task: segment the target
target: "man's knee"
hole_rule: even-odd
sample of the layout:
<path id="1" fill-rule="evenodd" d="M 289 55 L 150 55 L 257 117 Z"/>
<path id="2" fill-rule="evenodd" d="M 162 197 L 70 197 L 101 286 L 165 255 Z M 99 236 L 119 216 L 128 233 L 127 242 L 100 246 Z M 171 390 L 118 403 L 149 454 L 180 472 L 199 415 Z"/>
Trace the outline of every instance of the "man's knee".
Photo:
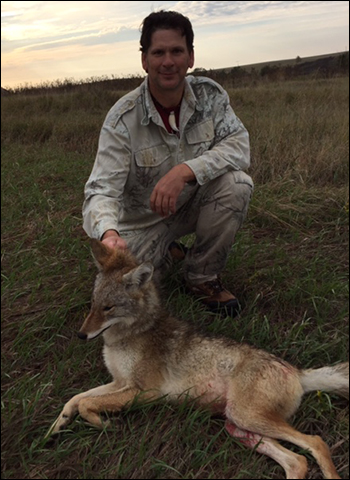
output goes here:
<path id="1" fill-rule="evenodd" d="M 247 210 L 249 202 L 254 189 L 254 184 L 252 179 L 249 175 L 242 171 L 230 171 L 214 180 L 215 184 L 212 185 L 216 192 L 215 195 L 226 203 L 240 210 Z"/>
<path id="2" fill-rule="evenodd" d="M 234 177 L 234 182 L 235 182 L 233 190 L 233 195 L 236 200 L 241 200 L 244 205 L 244 209 L 247 210 L 254 188 L 254 184 L 252 179 L 249 175 L 242 171 L 236 171 L 232 172 Z"/>
<path id="3" fill-rule="evenodd" d="M 232 171 L 234 172 L 229 172 L 233 174 L 235 184 L 240 185 L 245 185 L 250 188 L 251 192 L 254 188 L 254 184 L 252 178 L 246 173 L 242 171 Z"/>

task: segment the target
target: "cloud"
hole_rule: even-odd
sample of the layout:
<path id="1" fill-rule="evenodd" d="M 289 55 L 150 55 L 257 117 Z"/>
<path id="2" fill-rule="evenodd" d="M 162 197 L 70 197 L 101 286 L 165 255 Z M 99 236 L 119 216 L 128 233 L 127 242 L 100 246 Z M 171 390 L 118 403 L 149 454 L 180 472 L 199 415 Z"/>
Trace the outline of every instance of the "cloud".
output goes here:
<path id="1" fill-rule="evenodd" d="M 138 41 L 138 33 L 136 34 L 134 30 L 122 28 L 117 31 L 102 33 L 99 31 L 87 31 L 78 35 L 66 34 L 68 35 L 61 35 L 60 38 L 50 41 L 45 41 L 43 40 L 39 43 L 33 43 L 29 45 L 23 45 L 23 42 L 17 44 L 17 48 L 24 52 L 43 50 L 51 50 L 61 48 L 67 46 L 71 46 L 78 45 L 88 47 L 88 46 L 97 45 L 115 44 L 121 42 L 126 42 L 130 40 Z"/>
<path id="2" fill-rule="evenodd" d="M 182 1 L 175 3 L 174 8 L 190 18 L 194 25 L 210 25 L 218 23 L 234 26 L 241 25 L 248 25 L 263 21 L 268 22 L 272 22 L 285 19 L 299 18 L 304 16 L 311 17 L 318 13 L 328 14 L 332 11 L 342 15 L 348 11 L 348 2 L 340 1 L 232 1 L 205 1 L 201 2 L 195 1 Z"/>
<path id="3" fill-rule="evenodd" d="M 15 16 L 6 16 L 6 10 L 2 22 L 2 41 L 12 41 L 25 40 L 29 43 L 34 40 L 36 44 L 40 40 L 46 41 L 50 39 L 54 40 L 58 37 L 70 34 L 75 37 L 78 34 L 84 34 L 88 31 L 100 32 L 100 33 L 116 31 L 122 28 L 129 28 L 137 30 L 139 23 L 136 24 L 133 19 L 133 15 L 127 15 L 122 7 L 127 2 L 77 2 L 73 1 L 67 2 L 63 1 L 55 2 L 16 2 L 21 3 L 35 4 L 35 9 L 29 8 L 23 9 Z M 2 4 L 12 3 L 14 2 L 2 2 Z M 129 8 L 126 12 L 130 12 Z"/>
<path id="4" fill-rule="evenodd" d="M 179 11 L 190 18 L 195 32 L 196 67 L 217 68 L 259 62 L 345 50 L 348 44 L 348 2 L 342 1 L 131 1 L 88 1 L 2 1 L 2 67 L 3 81 L 19 84 L 22 79 L 34 82 L 51 79 L 109 74 L 127 74 L 140 73 L 139 42 L 139 28 L 143 19 L 153 10 L 168 9 Z M 21 65 L 26 65 L 26 70 L 20 77 Z"/>

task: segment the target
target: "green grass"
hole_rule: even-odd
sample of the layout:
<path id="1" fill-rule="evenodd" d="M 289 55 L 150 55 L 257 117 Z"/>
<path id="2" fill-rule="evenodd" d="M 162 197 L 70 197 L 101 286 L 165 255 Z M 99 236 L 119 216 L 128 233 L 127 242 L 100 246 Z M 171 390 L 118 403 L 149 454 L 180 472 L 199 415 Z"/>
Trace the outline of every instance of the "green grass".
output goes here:
<path id="1" fill-rule="evenodd" d="M 90 174 L 103 117 L 122 92 L 89 92 L 54 95 L 5 97 L 2 103 L 2 457 L 2 478 L 48 478 L 52 479 L 125 478 L 185 479 L 214 478 L 283 478 L 284 472 L 272 460 L 248 450 L 226 433 L 223 419 L 195 410 L 190 401 L 176 408 L 159 402 L 143 406 L 134 405 L 119 415 L 112 416 L 112 430 L 99 432 L 88 426 L 78 417 L 56 442 L 44 442 L 44 435 L 64 404 L 72 395 L 110 380 L 101 356 L 102 342 L 81 343 L 75 335 L 89 309 L 91 291 L 96 271 L 90 255 L 88 239 L 82 229 L 81 211 L 84 184 Z M 233 107 L 250 132 L 252 147 L 252 174 L 256 185 L 247 220 L 238 235 L 224 275 L 225 283 L 240 299 L 244 308 L 241 317 L 234 321 L 213 316 L 183 292 L 180 267 L 174 268 L 164 286 L 164 300 L 173 313 L 210 331 L 254 344 L 278 355 L 300 367 L 314 367 L 346 360 L 348 356 L 348 157 L 348 78 L 337 78 L 323 81 L 310 80 L 284 83 L 273 83 L 230 91 Z M 304 433 L 321 435 L 331 448 L 334 461 L 342 478 L 348 478 L 348 403 L 336 396 L 316 393 L 305 397 L 292 423 Z M 320 470 L 308 453 L 310 478 L 320 478 Z"/>

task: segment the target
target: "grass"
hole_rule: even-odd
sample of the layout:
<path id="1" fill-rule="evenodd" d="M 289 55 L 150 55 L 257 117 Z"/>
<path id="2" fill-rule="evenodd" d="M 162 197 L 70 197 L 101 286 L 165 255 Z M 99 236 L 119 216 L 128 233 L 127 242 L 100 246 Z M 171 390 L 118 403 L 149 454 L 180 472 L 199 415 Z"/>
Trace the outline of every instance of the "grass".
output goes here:
<path id="1" fill-rule="evenodd" d="M 109 381 L 109 376 L 103 364 L 100 339 L 84 345 L 74 335 L 88 311 L 95 272 L 86 236 L 81 227 L 81 207 L 83 200 L 83 186 L 90 173 L 97 145 L 99 131 L 106 112 L 123 92 L 91 90 L 83 93 L 31 96 L 19 95 L 3 98 L 2 106 L 2 478 L 82 479 L 133 478 L 177 479 L 222 478 L 281 478 L 285 473 L 272 461 L 248 450 L 226 433 L 223 420 L 198 411 L 188 402 L 178 408 L 157 402 L 142 407 L 135 405 L 112 419 L 112 431 L 99 432 L 88 426 L 78 417 L 58 441 L 45 443 L 44 435 L 66 401 L 75 393 Z M 252 147 L 252 174 L 256 187 L 247 220 L 238 235 L 224 275 L 225 283 L 239 296 L 244 308 L 241 317 L 234 321 L 213 316 L 182 292 L 180 268 L 171 271 L 164 287 L 165 302 L 175 314 L 208 330 L 253 344 L 275 353 L 298 366 L 313 367 L 346 360 L 348 356 L 348 118 L 348 78 L 336 78 L 322 81 L 310 80 L 261 84 L 255 87 L 230 90 L 233 107 L 250 132 Z M 315 393 L 305 397 L 293 424 L 304 433 L 321 435 L 331 448 L 334 461 L 342 478 L 349 478 L 348 447 L 348 404 L 334 395 Z M 319 478 L 319 469 L 309 454 L 309 478 Z"/>

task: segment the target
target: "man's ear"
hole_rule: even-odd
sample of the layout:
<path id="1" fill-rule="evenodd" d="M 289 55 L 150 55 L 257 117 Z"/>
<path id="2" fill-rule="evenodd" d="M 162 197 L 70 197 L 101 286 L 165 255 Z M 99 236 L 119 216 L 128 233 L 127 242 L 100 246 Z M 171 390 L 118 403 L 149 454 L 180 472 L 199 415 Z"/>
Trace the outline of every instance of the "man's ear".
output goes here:
<path id="1" fill-rule="evenodd" d="M 153 266 L 150 262 L 146 262 L 133 269 L 129 272 L 123 275 L 122 282 L 128 287 L 141 288 L 152 279 L 154 270 Z"/>
<path id="2" fill-rule="evenodd" d="M 194 56 L 194 50 L 191 51 L 193 52 L 190 52 L 189 66 L 189 68 L 193 68 L 195 59 Z"/>
<path id="3" fill-rule="evenodd" d="M 142 66 L 146 73 L 148 73 L 148 67 L 147 56 L 145 52 L 142 52 L 141 56 L 141 60 Z"/>
<path id="4" fill-rule="evenodd" d="M 91 238 L 90 241 L 93 257 L 95 261 L 97 268 L 101 271 L 107 263 L 113 253 L 113 250 L 107 246 L 97 239 Z"/>

